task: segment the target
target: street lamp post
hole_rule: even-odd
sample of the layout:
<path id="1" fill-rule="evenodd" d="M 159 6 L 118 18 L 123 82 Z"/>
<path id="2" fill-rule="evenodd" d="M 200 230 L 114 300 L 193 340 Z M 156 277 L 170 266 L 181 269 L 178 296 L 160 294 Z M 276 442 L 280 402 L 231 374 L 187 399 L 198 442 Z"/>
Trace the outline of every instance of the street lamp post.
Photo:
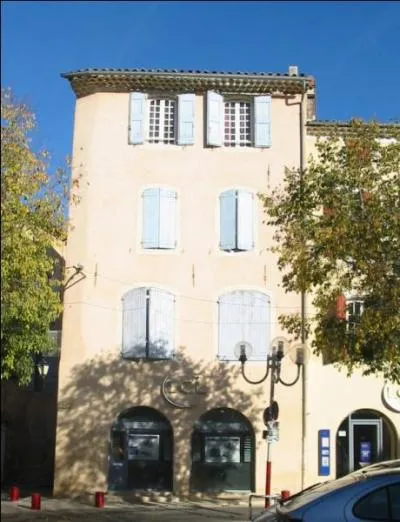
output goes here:
<path id="1" fill-rule="evenodd" d="M 265 484 L 265 508 L 269 507 L 270 503 L 269 498 L 271 494 L 271 475 L 272 471 L 271 454 L 271 450 L 272 442 L 277 440 L 277 428 L 278 406 L 274 399 L 275 384 L 280 383 L 287 387 L 295 385 L 299 381 L 304 360 L 304 348 L 302 344 L 295 348 L 297 371 L 296 377 L 290 382 L 283 380 L 281 374 L 281 364 L 285 354 L 284 351 L 285 338 L 277 338 L 272 343 L 271 355 L 267 355 L 266 373 L 258 380 L 252 380 L 247 377 L 245 373 L 245 363 L 247 362 L 246 347 L 246 343 L 240 344 L 240 353 L 239 360 L 241 364 L 241 373 L 246 382 L 253 385 L 258 385 L 265 381 L 271 372 L 270 385 L 269 404 L 264 413 L 264 421 L 268 429 L 265 434 L 267 445 L 266 479 Z"/>
<path id="2" fill-rule="evenodd" d="M 45 358 L 41 355 L 36 355 L 35 360 L 35 386 L 34 384 L 35 391 L 43 391 L 44 383 L 48 373 L 49 369 L 49 364 Z"/>

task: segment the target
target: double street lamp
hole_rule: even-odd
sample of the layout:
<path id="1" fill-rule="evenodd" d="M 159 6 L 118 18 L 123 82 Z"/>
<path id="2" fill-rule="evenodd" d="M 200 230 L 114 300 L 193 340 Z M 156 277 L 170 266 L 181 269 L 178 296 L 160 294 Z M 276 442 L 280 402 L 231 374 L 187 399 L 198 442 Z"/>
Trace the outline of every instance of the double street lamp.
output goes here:
<path id="1" fill-rule="evenodd" d="M 288 346 L 288 341 L 282 337 L 278 337 L 273 340 L 271 344 L 271 354 L 267 355 L 265 374 L 259 380 L 251 380 L 245 373 L 245 365 L 248 359 L 246 352 L 247 344 L 242 342 L 239 346 L 240 350 L 239 360 L 241 364 L 241 373 L 246 382 L 253 385 L 257 385 L 263 382 L 270 376 L 270 382 L 269 405 L 264 412 L 264 422 L 267 428 L 265 435 L 267 442 L 267 461 L 266 465 L 265 502 L 265 507 L 269 507 L 270 503 L 271 489 L 271 473 L 272 469 L 271 460 L 271 444 L 278 440 L 278 427 L 277 420 L 279 411 L 277 402 L 274 399 L 275 384 L 281 383 L 283 385 L 289 387 L 295 385 L 299 380 L 304 362 L 305 349 L 303 344 L 296 345 L 289 351 L 296 356 L 294 361 L 297 366 L 297 376 L 290 382 L 284 380 L 281 375 L 281 367 L 282 361 L 285 355 L 285 346 Z"/>

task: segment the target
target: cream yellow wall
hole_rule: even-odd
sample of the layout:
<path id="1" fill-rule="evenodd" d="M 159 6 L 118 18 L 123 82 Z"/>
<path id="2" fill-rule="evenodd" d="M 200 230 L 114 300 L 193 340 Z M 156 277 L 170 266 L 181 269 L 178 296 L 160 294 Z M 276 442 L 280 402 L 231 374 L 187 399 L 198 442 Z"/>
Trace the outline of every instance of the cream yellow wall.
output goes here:
<path id="1" fill-rule="evenodd" d="M 238 288 L 256 289 L 268 293 L 272 306 L 272 337 L 282 334 L 277 323 L 279 312 L 299 310 L 299 296 L 286 295 L 279 286 L 280 278 L 275 259 L 267 250 L 272 245 L 272 231 L 262 223 L 264 216 L 257 198 L 256 245 L 254 251 L 234 254 L 219 251 L 219 193 L 230 188 L 244 188 L 255 192 L 265 192 L 278 183 L 286 166 L 293 167 L 299 165 L 299 104 L 293 99 L 274 98 L 272 105 L 272 147 L 268 149 L 204 148 L 203 95 L 196 96 L 195 146 L 128 145 L 128 94 L 99 93 L 78 100 L 76 106 L 73 151 L 73 174 L 80 176 L 80 205 L 71 209 L 72 228 L 67 245 L 67 266 L 82 264 L 85 277 L 66 291 L 59 390 L 60 403 L 57 439 L 55 492 L 106 488 L 107 441 L 111 424 L 125 407 L 148 404 L 160 410 L 172 423 L 175 434 L 175 454 L 180 456 L 175 463 L 174 491 L 186 492 L 190 465 L 190 434 L 194 419 L 212 407 L 227 406 L 239 410 L 249 418 L 256 432 L 256 489 L 261 493 L 264 488 L 266 450 L 262 435 L 262 412 L 266 405 L 269 382 L 256 386 L 248 385 L 238 373 L 240 363 L 219 363 L 216 359 L 218 348 L 218 318 L 217 299 L 221 293 Z M 176 344 L 182 354 L 183 362 L 138 363 L 121 361 L 121 296 L 130 288 L 141 285 L 158 286 L 176 294 Z M 174 251 L 148 251 L 141 249 L 141 191 L 150 186 L 172 187 L 178 192 L 179 218 L 178 248 Z M 273 488 L 297 490 L 300 486 L 301 408 L 299 383 L 293 388 L 277 388 L 276 397 L 281 405 L 281 441 L 273 450 L 275 462 Z M 184 373 L 200 371 L 208 393 L 198 408 L 185 412 L 174 410 L 161 399 L 159 386 L 163 376 L 176 372 L 178 367 Z M 255 378 L 264 373 L 265 363 L 249 363 L 249 375 Z M 290 361 L 284 367 L 288 376 L 295 375 L 296 367 Z"/>

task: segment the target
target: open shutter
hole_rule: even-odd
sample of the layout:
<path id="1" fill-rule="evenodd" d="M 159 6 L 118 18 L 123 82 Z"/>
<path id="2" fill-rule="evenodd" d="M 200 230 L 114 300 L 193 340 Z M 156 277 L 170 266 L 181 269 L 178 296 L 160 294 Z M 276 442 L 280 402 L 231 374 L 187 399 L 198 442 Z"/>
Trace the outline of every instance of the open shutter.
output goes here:
<path id="1" fill-rule="evenodd" d="M 159 236 L 160 210 L 160 189 L 156 188 L 145 189 L 142 196 L 143 198 L 143 211 L 142 234 L 142 244 L 143 248 L 159 248 L 159 244 L 160 240 Z"/>
<path id="2" fill-rule="evenodd" d="M 254 249 L 254 194 L 244 191 L 238 191 L 238 209 L 237 226 L 238 232 L 237 249 L 246 251 Z"/>
<path id="3" fill-rule="evenodd" d="M 131 290 L 123 296 L 123 324 L 122 347 L 122 356 L 128 358 L 133 357 L 145 357 L 146 353 L 146 288 L 141 287 Z"/>
<path id="4" fill-rule="evenodd" d="M 336 318 L 339 320 L 345 320 L 346 318 L 347 307 L 347 303 L 345 295 L 339 295 L 336 300 Z"/>
<path id="5" fill-rule="evenodd" d="M 212 91 L 207 91 L 207 145 L 214 146 L 222 146 L 223 142 L 223 97 L 219 94 Z"/>
<path id="6" fill-rule="evenodd" d="M 129 144 L 140 144 L 144 142 L 144 133 L 145 111 L 145 93 L 133 92 L 130 95 L 129 139 Z"/>
<path id="7" fill-rule="evenodd" d="M 182 94 L 178 96 L 178 145 L 190 145 L 194 144 L 194 130 L 195 108 L 195 94 Z"/>
<path id="8" fill-rule="evenodd" d="M 255 147 L 271 147 L 271 96 L 257 96 L 254 98 L 255 128 L 254 132 L 255 138 Z"/>
<path id="9" fill-rule="evenodd" d="M 242 340 L 242 334 L 240 321 L 241 319 L 241 297 L 239 292 L 232 292 L 219 297 L 219 347 L 218 358 L 221 360 L 233 360 L 237 359 L 234 349 L 237 343 Z"/>
<path id="10" fill-rule="evenodd" d="M 220 196 L 220 248 L 223 250 L 232 250 L 236 248 L 236 192 L 235 190 L 224 191 Z"/>
<path id="11" fill-rule="evenodd" d="M 174 249 L 176 246 L 176 224 L 177 202 L 177 195 L 174 190 L 160 189 L 159 209 L 159 248 L 170 249 Z"/>
<path id="12" fill-rule="evenodd" d="M 245 340 L 252 345 L 253 350 L 249 360 L 265 360 L 270 350 L 270 300 L 268 296 L 260 292 L 245 292 L 243 305 L 246 310 L 245 316 L 247 322 L 245 328 L 246 333 Z"/>
<path id="13" fill-rule="evenodd" d="M 173 294 L 153 287 L 150 291 L 150 308 L 149 327 L 150 331 L 149 346 L 149 358 L 171 358 L 174 347 L 174 306 L 175 298 Z"/>

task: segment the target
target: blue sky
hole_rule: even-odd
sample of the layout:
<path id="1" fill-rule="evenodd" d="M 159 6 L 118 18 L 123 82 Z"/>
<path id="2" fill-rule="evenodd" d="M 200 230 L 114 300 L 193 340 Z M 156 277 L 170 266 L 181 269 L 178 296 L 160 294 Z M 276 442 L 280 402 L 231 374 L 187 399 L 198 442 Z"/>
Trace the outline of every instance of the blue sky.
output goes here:
<path id="1" fill-rule="evenodd" d="M 182 1 L 136 2 L 35 1 L 23 2 L 4 0 L 1 5 L 2 43 L 2 87 L 11 87 L 17 96 L 28 102 L 37 115 L 39 131 L 35 142 L 47 148 L 54 155 L 53 163 L 60 164 L 71 149 L 74 102 L 74 96 L 66 80 L 61 79 L 60 73 L 81 68 L 124 67 L 195 69 L 229 71 L 286 72 L 290 64 L 298 65 L 301 72 L 313 75 L 317 83 L 317 119 L 347 120 L 352 117 L 385 121 L 400 119 L 400 2 L 327 2 Z"/>

